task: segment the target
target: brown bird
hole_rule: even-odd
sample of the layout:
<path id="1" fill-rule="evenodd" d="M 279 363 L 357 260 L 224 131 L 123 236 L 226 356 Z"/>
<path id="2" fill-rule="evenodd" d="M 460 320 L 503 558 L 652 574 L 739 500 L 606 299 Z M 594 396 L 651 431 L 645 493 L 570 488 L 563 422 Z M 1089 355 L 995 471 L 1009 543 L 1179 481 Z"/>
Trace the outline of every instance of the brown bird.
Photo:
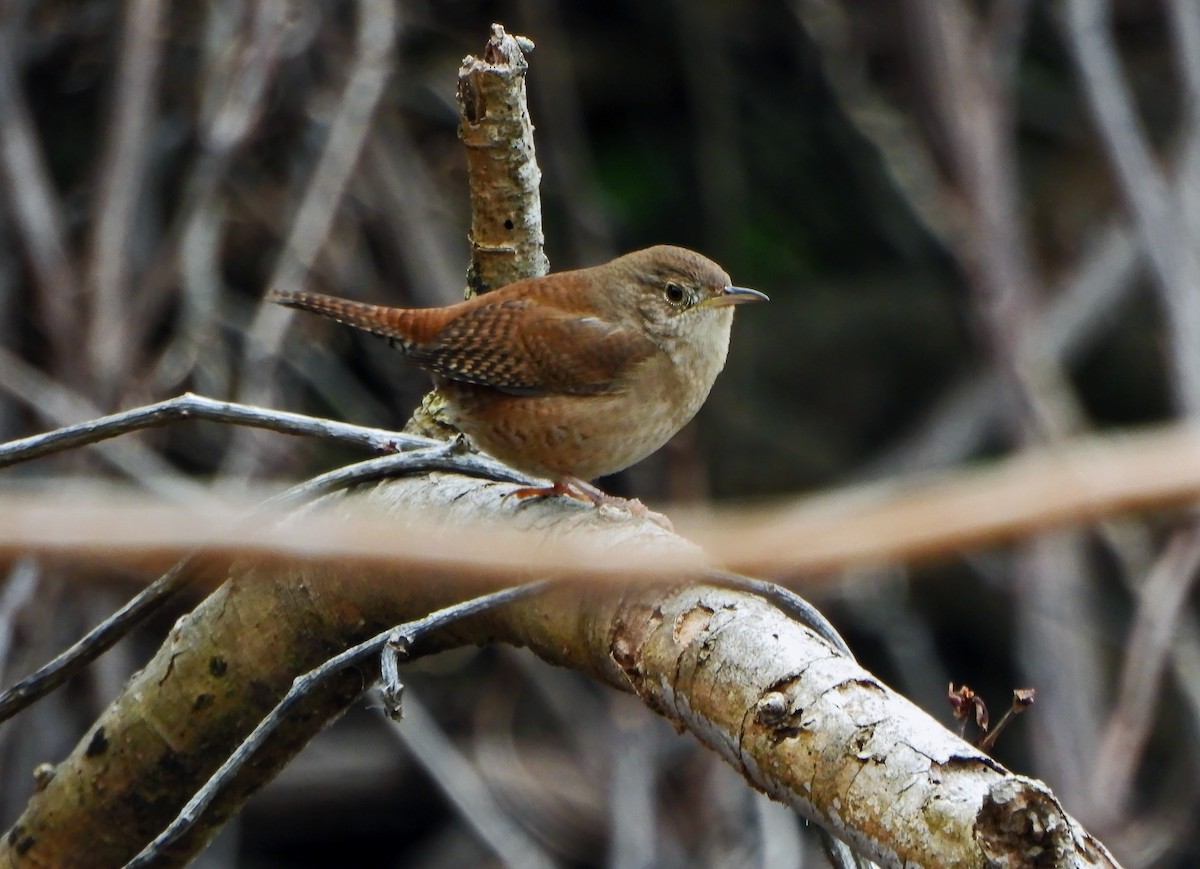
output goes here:
<path id="1" fill-rule="evenodd" d="M 622 470 L 656 451 L 690 420 L 704 402 L 726 359 L 735 303 L 768 299 L 762 292 L 731 286 L 728 274 L 710 259 L 680 247 L 656 246 L 619 257 L 604 265 L 527 279 L 453 305 L 424 309 L 388 308 L 308 292 L 275 292 L 268 297 L 279 304 L 315 313 L 389 339 L 408 361 L 432 373 L 447 402 L 452 423 L 484 450 L 516 469 L 554 480 L 551 489 L 523 490 L 520 494 L 560 493 L 596 500 L 596 489 L 579 483 Z"/>

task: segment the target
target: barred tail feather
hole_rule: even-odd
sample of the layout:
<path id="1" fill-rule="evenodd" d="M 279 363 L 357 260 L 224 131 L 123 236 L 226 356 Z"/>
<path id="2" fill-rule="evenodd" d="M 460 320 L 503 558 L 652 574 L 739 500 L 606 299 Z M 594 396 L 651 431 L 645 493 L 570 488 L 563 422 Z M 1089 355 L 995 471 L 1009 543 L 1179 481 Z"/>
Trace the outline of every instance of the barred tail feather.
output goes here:
<path id="1" fill-rule="evenodd" d="M 416 312 L 404 309 L 384 307 L 322 294 L 299 291 L 277 290 L 267 295 L 268 300 L 281 305 L 332 319 L 345 325 L 396 341 L 402 350 L 413 342 L 411 316 Z"/>

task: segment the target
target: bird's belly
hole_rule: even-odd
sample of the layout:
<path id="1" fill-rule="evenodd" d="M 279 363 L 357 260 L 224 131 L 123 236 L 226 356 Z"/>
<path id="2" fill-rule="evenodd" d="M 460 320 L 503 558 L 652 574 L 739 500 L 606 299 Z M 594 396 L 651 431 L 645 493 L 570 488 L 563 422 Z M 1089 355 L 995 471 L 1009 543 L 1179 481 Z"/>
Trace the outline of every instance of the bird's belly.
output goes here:
<path id="1" fill-rule="evenodd" d="M 619 471 L 650 455 L 669 440 L 693 415 L 700 402 L 681 405 L 677 396 L 646 395 L 632 401 L 629 393 L 608 395 L 569 395 L 517 396 L 470 384 L 453 382 L 442 384 L 454 423 L 485 451 L 513 467 L 533 474 L 555 478 L 574 477 L 589 480 Z"/>

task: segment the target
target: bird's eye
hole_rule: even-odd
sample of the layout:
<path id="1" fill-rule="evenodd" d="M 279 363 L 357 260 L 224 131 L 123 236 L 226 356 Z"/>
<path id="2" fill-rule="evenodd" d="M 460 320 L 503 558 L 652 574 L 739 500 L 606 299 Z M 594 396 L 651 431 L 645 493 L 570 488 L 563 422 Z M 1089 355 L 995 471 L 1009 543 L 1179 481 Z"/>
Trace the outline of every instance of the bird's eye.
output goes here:
<path id="1" fill-rule="evenodd" d="M 688 297 L 687 291 L 679 284 L 672 282 L 666 284 L 664 294 L 667 301 L 672 304 L 679 305 L 684 303 Z"/>

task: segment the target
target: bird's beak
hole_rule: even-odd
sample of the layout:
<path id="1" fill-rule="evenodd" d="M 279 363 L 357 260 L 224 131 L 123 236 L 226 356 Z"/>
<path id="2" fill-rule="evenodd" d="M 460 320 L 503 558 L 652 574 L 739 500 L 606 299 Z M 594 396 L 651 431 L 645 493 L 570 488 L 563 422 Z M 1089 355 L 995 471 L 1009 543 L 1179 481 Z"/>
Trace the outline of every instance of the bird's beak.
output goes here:
<path id="1" fill-rule="evenodd" d="M 726 286 L 722 294 L 702 302 L 702 306 L 715 307 L 722 307 L 757 301 L 769 301 L 768 295 L 753 289 L 730 286 Z"/>

